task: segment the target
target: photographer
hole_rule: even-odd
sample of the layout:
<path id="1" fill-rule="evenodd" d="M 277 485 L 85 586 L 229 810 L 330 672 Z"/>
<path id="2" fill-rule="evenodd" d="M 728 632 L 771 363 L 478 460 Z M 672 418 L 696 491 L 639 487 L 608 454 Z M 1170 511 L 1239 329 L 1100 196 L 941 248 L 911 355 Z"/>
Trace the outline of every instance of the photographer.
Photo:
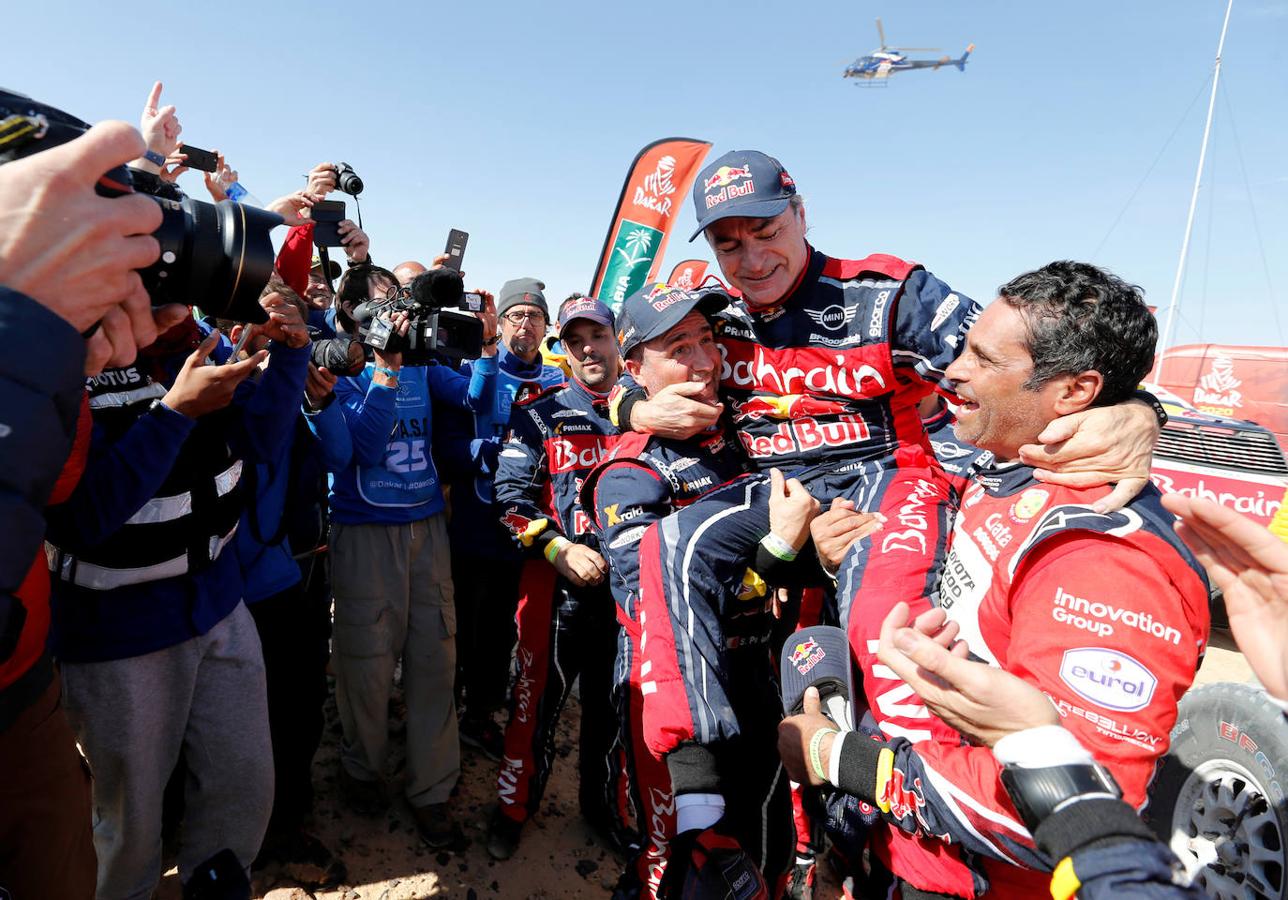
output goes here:
<path id="1" fill-rule="evenodd" d="M 385 768 L 389 699 L 395 666 L 401 656 L 407 708 L 407 793 L 421 837 L 433 848 L 447 848 L 459 843 L 460 833 L 451 820 L 447 803 L 459 776 L 459 747 L 452 684 L 455 667 L 455 618 L 443 497 L 431 453 L 434 398 L 473 410 L 482 409 L 495 391 L 496 317 L 490 308 L 477 316 L 483 321 L 484 354 L 468 379 L 445 365 L 403 365 L 403 352 L 373 347 L 374 361 L 357 377 L 340 379 L 335 390 L 352 438 L 353 456 L 348 466 L 336 475 L 332 490 L 332 573 L 335 602 L 333 666 L 337 681 L 337 702 L 344 731 L 340 773 L 341 787 L 353 807 L 374 811 L 386 805 L 381 785 Z M 346 272 L 338 292 L 337 322 L 346 333 L 357 335 L 358 304 L 384 296 L 397 285 L 391 272 L 371 266 L 357 266 Z M 406 338 L 412 325 L 407 309 L 367 318 L 370 328 L 386 323 L 395 335 Z"/>
<path id="2" fill-rule="evenodd" d="M 186 882 L 198 864 L 229 847 L 244 868 L 256 857 L 268 818 L 272 781 L 263 662 L 253 622 L 242 601 L 244 585 L 235 552 L 227 551 L 246 503 L 242 474 L 247 463 L 275 459 L 289 432 L 304 382 L 308 338 L 298 311 L 269 286 L 260 297 L 269 321 L 255 328 L 272 340 L 269 348 L 244 361 L 219 366 L 229 351 L 191 317 L 161 336 L 132 366 L 109 369 L 88 383 L 94 428 L 85 473 L 69 501 L 50 510 L 49 549 L 54 585 L 54 651 L 61 661 L 70 719 L 95 775 L 96 841 L 100 896 L 147 896 L 160 878 L 161 794 L 182 745 L 203 750 L 190 754 L 184 837 L 179 856 L 180 878 Z M 272 362 L 257 384 L 246 380 L 265 358 Z"/>
<path id="3" fill-rule="evenodd" d="M 20 898 L 91 898 L 95 888 L 95 858 L 90 825 L 90 782 L 59 699 L 60 689 L 48 652 L 49 584 L 41 543 L 45 527 L 41 510 L 53 493 L 62 497 L 73 487 L 88 440 L 88 415 L 76 426 L 84 399 L 83 374 L 133 360 L 136 346 L 148 344 L 183 312 L 181 306 L 152 310 L 135 269 L 155 261 L 159 244 L 150 234 L 161 221 L 158 206 L 143 197 L 102 197 L 93 188 L 102 174 L 139 155 L 145 141 L 125 123 L 108 122 L 67 143 L 0 166 L 0 330 L 9 349 L 0 365 L 0 506 L 6 525 L 0 547 L 0 772 L 0 885 Z M 102 322 L 88 342 L 79 334 Z M 75 435 L 79 449 L 76 459 L 68 461 Z M 13 95 L 0 95 L 1 108 Z"/>
<path id="4" fill-rule="evenodd" d="M 493 761 L 501 760 L 503 732 L 492 716 L 504 703 L 515 637 L 514 622 L 523 557 L 498 519 L 493 484 L 497 474 L 497 458 L 514 402 L 564 382 L 562 371 L 543 365 L 534 336 L 543 334 L 548 318 L 542 283 L 532 278 L 507 281 L 501 291 L 499 306 L 500 341 L 496 389 L 483 409 L 470 415 L 456 410 L 445 410 L 443 436 L 435 450 L 451 486 L 451 515 L 449 523 L 453 578 L 456 588 L 458 662 L 457 689 L 466 699 L 460 726 L 461 740 L 484 751 Z M 469 375 L 469 362 L 461 370 Z"/>

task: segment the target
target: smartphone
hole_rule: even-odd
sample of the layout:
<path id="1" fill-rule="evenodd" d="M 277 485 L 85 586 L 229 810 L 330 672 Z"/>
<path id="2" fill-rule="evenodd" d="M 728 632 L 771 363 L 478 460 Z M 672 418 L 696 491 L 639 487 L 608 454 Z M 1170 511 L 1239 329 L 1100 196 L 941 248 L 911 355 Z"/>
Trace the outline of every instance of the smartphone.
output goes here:
<path id="1" fill-rule="evenodd" d="M 342 246 L 341 238 L 338 232 L 338 224 L 347 218 L 344 201 L 321 200 L 315 203 L 311 210 L 310 216 L 315 223 L 313 239 L 314 245 L 318 247 L 329 247 Z"/>
<path id="2" fill-rule="evenodd" d="M 482 295 L 476 292 L 467 292 L 463 294 L 460 308 L 473 313 L 483 312 L 484 308 L 484 301 Z"/>
<path id="3" fill-rule="evenodd" d="M 191 169 L 214 173 L 218 166 L 218 157 L 216 153 L 182 143 L 179 147 L 179 152 L 188 155 L 183 165 Z"/>
<path id="4" fill-rule="evenodd" d="M 448 257 L 445 263 L 445 267 L 452 268 L 459 272 L 468 239 L 468 233 L 457 229 L 450 229 L 444 252 Z"/>

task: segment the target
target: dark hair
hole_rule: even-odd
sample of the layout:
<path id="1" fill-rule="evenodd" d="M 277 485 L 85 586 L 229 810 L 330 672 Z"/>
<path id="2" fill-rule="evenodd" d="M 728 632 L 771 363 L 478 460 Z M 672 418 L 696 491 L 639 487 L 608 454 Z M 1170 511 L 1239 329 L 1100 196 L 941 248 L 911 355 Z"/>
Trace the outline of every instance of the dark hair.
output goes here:
<path id="1" fill-rule="evenodd" d="M 1092 405 L 1109 406 L 1129 398 L 1152 365 L 1158 334 L 1156 319 L 1144 302 L 1142 290 L 1103 269 L 1081 262 L 1058 261 L 1017 277 L 998 289 L 999 298 L 1021 312 L 1026 323 L 1028 348 L 1033 361 L 1033 373 L 1024 387 L 1035 390 L 1057 377 L 1093 370 L 1101 374 L 1104 385 Z"/>
<path id="2" fill-rule="evenodd" d="M 345 332 L 353 332 L 355 325 L 353 319 L 344 311 L 344 303 L 355 307 L 370 299 L 377 299 L 369 296 L 369 280 L 371 276 L 383 276 L 395 285 L 399 283 L 397 277 L 390 271 L 382 267 L 368 264 L 360 264 L 348 268 L 342 275 L 337 285 L 335 302 L 337 319 Z"/>

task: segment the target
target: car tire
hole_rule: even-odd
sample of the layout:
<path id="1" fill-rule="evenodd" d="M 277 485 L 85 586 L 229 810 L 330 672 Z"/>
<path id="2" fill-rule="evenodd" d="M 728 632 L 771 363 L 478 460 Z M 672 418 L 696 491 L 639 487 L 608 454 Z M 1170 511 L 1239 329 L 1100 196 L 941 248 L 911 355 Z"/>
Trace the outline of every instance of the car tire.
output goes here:
<path id="1" fill-rule="evenodd" d="M 1283 713 L 1256 685 L 1221 683 L 1194 689 L 1182 698 L 1168 753 L 1161 759 L 1144 817 L 1162 840 L 1170 845 L 1199 885 L 1212 897 L 1288 900 L 1288 809 L 1283 790 L 1288 783 L 1288 726 Z"/>

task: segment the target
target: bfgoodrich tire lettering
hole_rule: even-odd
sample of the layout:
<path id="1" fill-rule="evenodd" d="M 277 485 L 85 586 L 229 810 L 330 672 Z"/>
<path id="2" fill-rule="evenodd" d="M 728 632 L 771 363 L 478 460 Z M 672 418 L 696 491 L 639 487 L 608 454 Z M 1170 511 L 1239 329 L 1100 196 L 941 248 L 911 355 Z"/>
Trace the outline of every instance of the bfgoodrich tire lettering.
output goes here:
<path id="1" fill-rule="evenodd" d="M 1288 898 L 1286 843 L 1288 839 L 1288 806 L 1283 793 L 1288 785 L 1288 725 L 1282 712 L 1254 685 L 1212 684 L 1190 692 L 1182 699 L 1168 754 L 1163 758 L 1151 792 L 1145 816 L 1160 838 L 1169 844 L 1195 876 L 1196 882 L 1216 898 Z"/>

